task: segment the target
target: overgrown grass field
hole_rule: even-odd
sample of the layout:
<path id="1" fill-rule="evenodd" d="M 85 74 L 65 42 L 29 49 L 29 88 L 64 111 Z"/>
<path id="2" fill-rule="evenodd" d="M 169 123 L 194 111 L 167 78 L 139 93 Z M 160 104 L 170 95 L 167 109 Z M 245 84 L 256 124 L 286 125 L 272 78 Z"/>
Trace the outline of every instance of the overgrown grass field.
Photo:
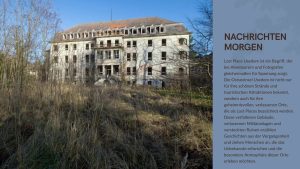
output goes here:
<path id="1" fill-rule="evenodd" d="M 42 169 L 86 169 L 90 168 L 117 169 L 182 169 L 191 168 L 208 169 L 212 168 L 212 118 L 211 97 L 196 92 L 190 93 L 181 93 L 174 90 L 157 90 L 149 88 L 139 87 L 132 88 L 124 86 L 113 86 L 91 87 L 67 84 L 63 85 L 43 84 L 39 83 L 32 85 L 26 85 L 21 92 L 17 92 L 12 88 L 4 88 L 0 90 L 0 168 L 7 169 L 19 168 Z"/>

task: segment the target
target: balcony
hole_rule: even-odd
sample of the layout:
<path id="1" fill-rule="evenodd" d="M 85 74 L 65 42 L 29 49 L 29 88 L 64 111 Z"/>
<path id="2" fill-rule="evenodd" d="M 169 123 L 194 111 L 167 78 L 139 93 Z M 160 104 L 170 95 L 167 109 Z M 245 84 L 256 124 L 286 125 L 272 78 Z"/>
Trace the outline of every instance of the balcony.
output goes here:
<path id="1" fill-rule="evenodd" d="M 96 44 L 94 47 L 94 49 L 107 49 L 110 48 L 108 49 L 117 48 L 123 48 L 123 45 L 120 43 L 108 43 L 106 44 Z"/>

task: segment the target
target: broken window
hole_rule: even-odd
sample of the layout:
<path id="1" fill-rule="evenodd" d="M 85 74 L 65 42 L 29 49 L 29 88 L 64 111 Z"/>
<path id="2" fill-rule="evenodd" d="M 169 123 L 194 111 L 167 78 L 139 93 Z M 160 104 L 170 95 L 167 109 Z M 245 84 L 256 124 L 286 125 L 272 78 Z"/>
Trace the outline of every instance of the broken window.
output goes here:
<path id="1" fill-rule="evenodd" d="M 131 61 L 131 57 L 130 53 L 127 53 L 127 61 Z"/>
<path id="2" fill-rule="evenodd" d="M 162 52 L 161 59 L 162 60 L 166 60 L 166 52 Z"/>
<path id="3" fill-rule="evenodd" d="M 148 40 L 148 45 L 150 48 L 153 44 L 152 45 L 152 40 Z"/>
<path id="4" fill-rule="evenodd" d="M 137 59 L 137 53 L 133 53 L 132 56 L 133 54 L 132 59 L 134 61 L 138 60 Z"/>
<path id="5" fill-rule="evenodd" d="M 150 27 L 147 27 L 147 33 L 150 33 Z"/>
<path id="6" fill-rule="evenodd" d="M 100 65 L 98 67 L 97 65 L 98 74 L 101 75 L 103 74 L 103 67 L 104 66 Z"/>
<path id="7" fill-rule="evenodd" d="M 184 69 L 183 68 L 179 68 L 179 74 L 182 75 L 184 74 Z"/>
<path id="8" fill-rule="evenodd" d="M 119 65 L 113 65 L 113 70 L 115 75 L 119 75 Z"/>
<path id="9" fill-rule="evenodd" d="M 98 56 L 97 54 L 98 58 L 99 59 L 103 59 L 103 51 L 99 51 L 97 52 Z"/>
<path id="10" fill-rule="evenodd" d="M 167 39 L 162 39 L 162 46 L 166 46 L 166 42 L 167 44 L 166 40 Z"/>
<path id="11" fill-rule="evenodd" d="M 103 41 L 100 41 L 100 47 L 103 47 L 104 45 Z"/>
<path id="12" fill-rule="evenodd" d="M 129 41 L 127 41 L 127 48 L 130 48 L 131 46 L 131 42 Z"/>
<path id="13" fill-rule="evenodd" d="M 77 50 L 77 45 L 75 44 L 73 44 L 73 50 Z"/>
<path id="14" fill-rule="evenodd" d="M 65 45 L 65 50 L 68 50 L 68 45 Z"/>
<path id="15" fill-rule="evenodd" d="M 148 67 L 147 71 L 148 73 L 148 75 L 152 75 L 152 67 Z"/>
<path id="16" fill-rule="evenodd" d="M 115 59 L 119 59 L 119 50 L 114 50 L 114 57 Z"/>
<path id="17" fill-rule="evenodd" d="M 89 50 L 89 44 L 86 44 L 86 50 Z"/>
<path id="18" fill-rule="evenodd" d="M 183 38 L 179 38 L 179 44 L 182 45 L 187 45 L 187 39 Z"/>
<path id="19" fill-rule="evenodd" d="M 155 28 L 151 28 L 151 32 L 152 34 L 155 33 Z"/>
<path id="20" fill-rule="evenodd" d="M 94 43 L 91 43 L 91 48 L 94 48 Z"/>
<path id="21" fill-rule="evenodd" d="M 115 40 L 115 46 L 119 46 L 119 40 Z"/>
<path id="22" fill-rule="evenodd" d="M 137 30 L 135 28 L 133 31 L 133 34 L 137 34 Z"/>
<path id="23" fill-rule="evenodd" d="M 161 75 L 166 75 L 167 74 L 166 69 L 166 67 L 162 67 L 161 70 Z"/>
<path id="24" fill-rule="evenodd" d="M 68 63 L 68 56 L 66 54 L 65 58 L 65 62 Z"/>
<path id="25" fill-rule="evenodd" d="M 137 41 L 133 41 L 132 44 L 133 42 L 132 46 L 135 47 L 137 46 Z"/>
<path id="26" fill-rule="evenodd" d="M 53 45 L 54 51 L 58 51 L 58 45 L 54 45 L 54 47 Z"/>
<path id="27" fill-rule="evenodd" d="M 131 68 L 129 67 L 127 67 L 127 75 L 131 75 Z"/>
<path id="28" fill-rule="evenodd" d="M 132 70 L 132 75 L 136 75 L 136 67 L 133 67 Z"/>
<path id="29" fill-rule="evenodd" d="M 145 34 L 146 33 L 146 29 L 144 27 L 142 30 L 142 34 Z"/>
<path id="30" fill-rule="evenodd" d="M 179 51 L 179 55 L 180 59 L 187 59 L 187 52 L 185 51 Z"/>
<path id="31" fill-rule="evenodd" d="M 152 85 L 152 81 L 150 80 L 146 83 L 150 86 Z"/>
<path id="32" fill-rule="evenodd" d="M 160 30 L 161 33 L 165 32 L 164 31 L 164 27 L 161 27 Z"/>
<path id="33" fill-rule="evenodd" d="M 111 47 L 111 40 L 107 40 L 107 47 Z"/>
<path id="34" fill-rule="evenodd" d="M 77 56 L 75 55 L 73 55 L 73 63 L 76 63 L 77 61 Z"/>
<path id="35" fill-rule="evenodd" d="M 71 39 L 75 38 L 74 37 L 73 33 L 72 35 L 71 33 Z"/>
<path id="36" fill-rule="evenodd" d="M 156 27 L 156 33 L 159 33 L 160 29 L 160 27 Z"/>
<path id="37" fill-rule="evenodd" d="M 109 50 L 110 51 L 105 51 L 106 59 L 111 59 L 111 51 Z"/>
<path id="38" fill-rule="evenodd" d="M 151 61 L 152 61 L 152 52 L 148 52 L 148 60 Z"/>
<path id="39" fill-rule="evenodd" d="M 86 57 L 86 63 L 89 63 L 89 55 L 86 55 L 85 59 Z"/>
<path id="40" fill-rule="evenodd" d="M 125 30 L 125 35 L 129 34 L 128 33 L 128 30 Z"/>

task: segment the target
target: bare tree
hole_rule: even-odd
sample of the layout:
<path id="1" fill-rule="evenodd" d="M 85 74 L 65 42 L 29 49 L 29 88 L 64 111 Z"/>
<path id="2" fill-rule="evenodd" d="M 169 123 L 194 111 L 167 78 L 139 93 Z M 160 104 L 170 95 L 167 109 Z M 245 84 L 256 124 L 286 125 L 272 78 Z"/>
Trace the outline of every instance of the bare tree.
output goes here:
<path id="1" fill-rule="evenodd" d="M 213 43 L 213 17 L 212 0 L 199 0 L 198 11 L 200 15 L 196 18 L 192 19 L 188 19 L 193 29 L 194 35 L 192 39 L 191 52 L 190 56 L 191 62 L 190 66 L 191 68 L 190 77 L 192 86 L 202 89 L 203 88 L 211 94 L 212 86 L 212 61 L 213 53 L 212 55 Z"/>
<path id="2" fill-rule="evenodd" d="M 42 60 L 43 55 L 53 34 L 56 30 L 58 23 L 59 23 L 56 15 L 51 6 L 50 1 L 46 0 L 17 0 L 13 1 L 5 0 L 0 0 L 0 52 L 1 58 L 0 69 L 3 71 L 0 71 L 1 88 L 10 88 L 11 93 L 9 97 L 12 98 L 9 106 L 15 121 L 16 126 L 14 127 L 17 129 L 21 124 L 22 111 L 21 111 L 23 96 L 24 87 L 28 84 L 28 65 L 38 58 Z M 18 162 L 22 163 L 22 156 L 21 135 L 20 130 L 16 130 L 15 135 L 17 146 L 17 158 Z"/>
<path id="3" fill-rule="evenodd" d="M 199 0 L 199 2 L 198 11 L 200 15 L 197 18 L 193 19 L 189 19 L 189 20 L 194 32 L 193 43 L 193 50 L 194 50 L 198 53 L 203 54 L 207 54 L 212 52 L 213 42 L 213 17 L 212 0 Z"/>

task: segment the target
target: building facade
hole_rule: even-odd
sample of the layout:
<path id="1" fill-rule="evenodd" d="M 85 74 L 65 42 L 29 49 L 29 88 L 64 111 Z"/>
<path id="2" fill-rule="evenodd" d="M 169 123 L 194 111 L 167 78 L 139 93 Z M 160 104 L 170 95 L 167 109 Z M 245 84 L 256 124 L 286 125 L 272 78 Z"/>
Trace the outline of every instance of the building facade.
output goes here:
<path id="1" fill-rule="evenodd" d="M 190 34 L 182 23 L 175 22 L 160 18 L 141 18 L 137 19 L 132 19 L 90 24 L 85 24 L 79 25 L 57 34 L 51 44 L 50 55 L 51 68 L 50 69 L 51 74 L 50 78 L 59 81 L 64 82 L 68 81 L 76 83 L 102 83 L 105 81 L 125 81 L 129 84 L 148 85 L 159 87 L 163 87 L 187 76 L 189 71 L 189 42 Z"/>

